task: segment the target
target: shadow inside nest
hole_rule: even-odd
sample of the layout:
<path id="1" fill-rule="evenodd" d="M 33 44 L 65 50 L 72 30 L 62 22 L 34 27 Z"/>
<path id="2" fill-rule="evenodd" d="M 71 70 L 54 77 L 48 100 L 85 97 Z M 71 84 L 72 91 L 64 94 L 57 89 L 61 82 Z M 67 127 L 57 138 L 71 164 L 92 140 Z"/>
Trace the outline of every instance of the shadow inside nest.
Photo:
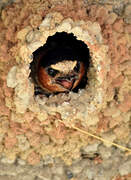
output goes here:
<path id="1" fill-rule="evenodd" d="M 46 44 L 39 48 L 34 52 L 33 53 L 33 60 L 30 64 L 31 73 L 30 74 L 31 79 L 34 84 L 34 95 L 44 95 L 48 97 L 53 94 L 54 95 L 61 93 L 67 93 L 71 91 L 77 93 L 79 89 L 84 89 L 86 86 L 88 81 L 87 74 L 90 64 L 90 54 L 89 49 L 86 44 L 82 41 L 77 39 L 72 33 L 61 32 L 61 33 L 56 32 L 56 34 L 48 37 Z M 76 62 L 76 65 L 72 67 L 68 64 L 72 62 L 73 66 Z M 54 70 L 52 66 L 56 68 Z M 64 70 L 64 69 L 66 69 L 66 74 Z M 78 85 L 73 85 L 76 83 Z M 61 65 L 62 67 L 59 66 Z"/>

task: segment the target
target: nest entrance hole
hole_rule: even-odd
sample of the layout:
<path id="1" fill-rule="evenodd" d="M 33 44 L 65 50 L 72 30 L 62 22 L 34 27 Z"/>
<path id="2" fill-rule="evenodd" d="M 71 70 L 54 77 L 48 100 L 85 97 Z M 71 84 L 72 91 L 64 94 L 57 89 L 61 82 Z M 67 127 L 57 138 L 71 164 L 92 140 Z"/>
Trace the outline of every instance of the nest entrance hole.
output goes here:
<path id="1" fill-rule="evenodd" d="M 56 63 L 64 61 L 65 59 L 69 60 L 69 59 L 73 60 L 76 59 L 79 61 L 83 62 L 85 67 L 85 74 L 82 79 L 78 86 L 72 90 L 73 92 L 77 93 L 79 89 L 83 89 L 85 88 L 88 81 L 87 74 L 88 68 L 89 70 L 90 60 L 90 54 L 89 49 L 86 44 L 82 41 L 81 40 L 77 40 L 77 37 L 72 33 L 60 32 L 56 32 L 53 36 L 49 36 L 47 39 L 46 43 L 35 51 L 33 53 L 33 61 L 30 63 L 30 67 L 31 71 L 30 76 L 34 84 L 34 96 L 42 94 L 48 96 L 50 96 L 50 93 L 46 92 L 46 88 L 45 90 L 40 84 L 38 78 L 38 74 L 39 64 L 43 64 L 42 65 L 45 69 L 46 67 Z M 56 92 L 55 92 L 54 94 L 60 94 Z"/>

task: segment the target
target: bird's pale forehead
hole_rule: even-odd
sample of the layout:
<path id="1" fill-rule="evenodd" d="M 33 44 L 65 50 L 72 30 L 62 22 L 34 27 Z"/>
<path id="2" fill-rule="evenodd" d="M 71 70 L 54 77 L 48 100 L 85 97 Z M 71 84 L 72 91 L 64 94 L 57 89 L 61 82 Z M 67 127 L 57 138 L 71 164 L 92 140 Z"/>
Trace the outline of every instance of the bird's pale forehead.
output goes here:
<path id="1" fill-rule="evenodd" d="M 73 70 L 77 63 L 76 59 L 75 61 L 68 60 L 64 60 L 64 61 L 56 63 L 56 64 L 51 65 L 51 69 L 52 68 L 59 71 L 68 72 L 72 70 Z"/>

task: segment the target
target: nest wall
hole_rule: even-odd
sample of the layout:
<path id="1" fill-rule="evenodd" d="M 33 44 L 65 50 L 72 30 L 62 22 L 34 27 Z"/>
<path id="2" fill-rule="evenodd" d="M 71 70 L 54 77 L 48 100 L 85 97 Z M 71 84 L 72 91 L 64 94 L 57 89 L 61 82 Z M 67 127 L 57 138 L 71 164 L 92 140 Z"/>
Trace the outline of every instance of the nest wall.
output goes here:
<path id="1" fill-rule="evenodd" d="M 11 163 L 15 161 L 17 157 L 33 165 L 39 162 L 41 158 L 45 158 L 49 156 L 56 157 L 60 157 L 68 164 L 72 162 L 72 159 L 80 157 L 80 149 L 88 144 L 96 141 L 72 129 L 72 126 L 83 128 L 112 141 L 116 140 L 120 143 L 129 143 L 131 106 L 130 77 L 130 46 L 130 25 L 125 25 L 123 19 L 118 19 L 116 14 L 112 12 L 111 6 L 101 7 L 94 5 L 90 5 L 88 17 L 83 5 L 80 12 L 76 13 L 73 9 L 69 13 L 60 6 L 53 7 L 53 12 L 47 11 L 42 22 L 42 15 L 35 11 L 32 19 L 29 18 L 25 25 L 18 25 L 18 21 L 13 23 L 18 29 L 16 34 L 14 29 L 10 24 L 5 10 L 2 15 L 4 26 L 1 25 L 4 31 L 6 28 L 6 40 L 3 44 L 1 57 L 2 85 L 3 89 L 1 93 L 1 108 L 0 112 L 1 118 L 1 156 L 5 162 Z M 48 37 L 53 35 L 57 32 L 64 32 L 73 33 L 78 40 L 82 40 L 89 48 L 91 56 L 91 65 L 87 74 L 89 83 L 87 84 L 86 88 L 81 90 L 77 93 L 61 94 L 49 97 L 34 97 L 34 85 L 29 77 L 30 73 L 30 64 L 33 60 L 32 53 L 41 46 L 45 44 Z M 7 70 L 2 71 L 4 63 L 11 60 Z M 6 55 L 7 46 L 10 54 Z M 14 32 L 14 39 L 11 37 Z M 16 4 L 15 9 L 19 9 Z M 35 21 L 36 16 L 37 22 Z"/>
<path id="2" fill-rule="evenodd" d="M 19 61 L 17 66 L 13 66 L 8 74 L 7 79 L 7 83 L 8 87 L 15 88 L 15 93 L 13 99 L 15 109 L 15 113 L 24 114 L 28 108 L 31 112 L 36 114 L 35 106 L 41 114 L 40 122 L 43 116 L 43 121 L 47 118 L 47 114 L 48 115 L 59 113 L 63 121 L 67 122 L 76 123 L 76 119 L 83 123 L 84 126 L 88 125 L 95 125 L 96 121 L 93 120 L 94 116 L 99 112 L 101 107 L 105 104 L 107 84 L 106 77 L 107 73 L 110 68 L 110 60 L 107 54 L 108 47 L 104 45 L 102 41 L 101 30 L 99 24 L 95 22 L 95 23 L 80 21 L 73 22 L 73 19 L 66 19 L 59 13 L 55 12 L 46 16 L 44 20 L 41 24 L 38 30 L 29 31 L 25 36 L 24 43 L 21 47 L 19 52 L 18 61 Z M 45 97 L 41 98 L 40 96 L 36 97 L 34 95 L 34 88 L 29 77 L 30 71 L 29 66 L 32 60 L 32 53 L 41 46 L 45 44 L 48 37 L 53 35 L 57 32 L 63 32 L 72 33 L 76 36 L 78 40 L 81 40 L 87 44 L 90 50 L 91 56 L 91 66 L 89 71 L 87 75 L 89 83 L 85 89 L 77 93 L 73 93 L 65 94 L 65 93 L 49 97 L 49 98 Z M 28 29 L 24 28 L 18 35 L 19 36 Z M 15 116 L 13 115 L 13 121 Z M 17 122 L 17 116 L 15 121 Z"/>

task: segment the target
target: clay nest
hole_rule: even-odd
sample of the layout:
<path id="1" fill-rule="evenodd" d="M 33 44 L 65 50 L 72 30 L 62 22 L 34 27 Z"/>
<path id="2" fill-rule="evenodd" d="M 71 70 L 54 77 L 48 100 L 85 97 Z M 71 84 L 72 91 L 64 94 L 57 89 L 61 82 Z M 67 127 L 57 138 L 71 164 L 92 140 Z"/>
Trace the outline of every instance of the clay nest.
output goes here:
<path id="1" fill-rule="evenodd" d="M 107 55 L 108 48 L 103 42 L 101 33 L 101 29 L 98 23 L 89 21 L 74 21 L 70 18 L 64 19 L 61 13 L 55 12 L 47 14 L 47 15 L 40 25 L 39 28 L 31 30 L 27 27 L 23 29 L 17 34 L 17 39 L 21 38 L 22 43 L 20 42 L 18 46 L 20 47 L 17 58 L 17 65 L 13 66 L 10 70 L 7 77 L 7 86 L 13 88 L 14 88 L 14 94 L 11 101 L 11 104 L 8 103 L 8 107 L 12 110 L 11 117 L 11 121 L 14 122 L 23 124 L 26 123 L 31 123 L 33 119 L 44 128 L 45 134 L 48 134 L 53 141 L 53 143 L 48 143 L 51 149 L 54 143 L 61 144 L 62 144 L 66 141 L 65 134 L 70 134 L 68 127 L 72 127 L 72 125 L 78 124 L 83 127 L 88 128 L 95 131 L 99 119 L 97 115 L 100 111 L 106 104 L 106 93 L 108 85 L 106 78 L 107 74 L 110 69 L 110 59 Z M 88 81 L 87 85 L 84 89 L 80 89 L 77 93 L 71 92 L 67 94 L 62 93 L 48 97 L 39 95 L 35 96 L 34 91 L 34 84 L 30 76 L 31 70 L 30 65 L 33 60 L 33 53 L 40 47 L 44 45 L 49 37 L 55 35 L 57 31 L 60 33 L 65 32 L 68 34 L 72 33 L 76 38 L 76 40 L 80 40 L 86 44 L 89 49 L 91 58 L 90 61 L 90 66 L 87 73 Z M 66 144 L 65 150 L 72 147 L 74 143 L 78 145 L 76 158 L 79 155 L 79 147 L 81 147 L 85 140 L 84 136 L 82 142 L 78 144 L 71 138 L 74 142 L 71 146 Z M 49 147 L 47 152 L 44 144 L 42 149 L 36 150 L 44 157 L 49 151 Z M 58 130 L 60 127 L 60 132 L 53 137 L 52 136 L 53 132 Z M 62 156 L 62 151 L 61 147 L 60 153 L 58 152 L 56 156 Z M 60 123 L 59 120 L 63 121 L 64 125 Z M 29 114 L 31 114 L 31 118 L 29 118 Z M 79 133 L 75 136 L 79 137 Z M 53 156 L 54 152 L 50 152 Z M 66 128 L 65 125 L 69 126 Z M 63 157 L 66 159 L 69 155 L 67 157 Z M 70 145 L 70 139 L 69 142 Z"/>
<path id="2" fill-rule="evenodd" d="M 16 12 L 21 12 L 21 26 L 20 26 L 18 17 L 13 18 L 13 25 L 10 25 L 10 19 L 12 15 L 9 16 L 7 12 L 3 10 L 2 17 L 5 27 L 1 24 L 3 35 L 6 28 L 7 28 L 5 43 L 1 37 L 2 49 L 1 59 L 9 63 L 7 65 L 2 80 L 7 81 L 7 87 L 5 81 L 2 85 L 4 93 L 1 97 L 4 103 L 1 110 L 1 144 L 0 149 L 2 155 L 7 157 L 6 162 L 14 162 L 17 156 L 31 164 L 39 163 L 41 155 L 45 159 L 49 154 L 53 157 L 61 157 L 68 164 L 72 162 L 72 159 L 80 157 L 80 148 L 95 141 L 72 128 L 75 125 L 79 127 L 102 136 L 111 141 L 117 140 L 120 142 L 129 143 L 130 126 L 129 128 L 131 100 L 130 87 L 130 69 L 129 54 L 128 50 L 130 46 L 129 36 L 127 34 L 130 33 L 130 26 L 125 26 L 122 19 L 117 18 L 117 16 L 112 10 L 110 6 L 104 7 L 93 5 L 87 8 L 88 18 L 83 5 L 77 1 L 77 6 L 74 5 L 69 14 L 63 5 L 53 6 L 50 13 L 42 10 L 39 3 L 32 5 L 32 9 L 29 8 L 29 4 L 27 3 L 29 10 L 25 14 L 26 8 L 20 9 L 19 2 L 16 6 Z M 48 38 L 56 34 L 56 32 L 60 32 L 72 33 L 76 38 L 86 44 L 89 49 L 91 58 L 90 62 L 90 66 L 87 73 L 88 81 L 85 89 L 80 89 L 77 93 L 71 92 L 67 94 L 63 93 L 48 97 L 34 96 L 34 84 L 30 76 L 31 70 L 30 65 L 33 60 L 33 53 L 40 47 L 46 44 Z M 9 51 L 9 56 L 5 55 L 7 47 L 12 47 Z M 30 16 L 25 20 L 32 11 L 38 15 Z M 14 12 L 12 7 L 8 12 Z M 41 10 L 39 15 L 37 14 L 39 8 Z M 7 77 L 5 74 L 9 69 Z M 42 14 L 45 19 L 42 21 Z M 76 13 L 77 8 L 80 10 Z M 3 64 L 0 65 L 2 70 Z M 124 33 L 126 32 L 126 39 Z M 15 32 L 17 28 L 17 33 Z"/>
<path id="3" fill-rule="evenodd" d="M 81 123 L 84 127 L 96 124 L 98 120 L 96 115 L 105 104 L 106 98 L 106 93 L 107 86 L 106 75 L 110 68 L 110 60 L 107 55 L 108 47 L 104 45 L 102 39 L 101 30 L 99 24 L 95 22 L 93 23 L 89 21 L 86 22 L 82 21 L 73 22 L 71 18 L 66 19 L 59 13 L 55 12 L 47 15 L 40 25 L 39 29 L 28 31 L 28 27 L 19 32 L 19 36 L 20 36 L 27 31 L 24 43 L 21 47 L 19 53 L 18 61 L 18 65 L 13 67 L 8 74 L 7 81 L 8 87 L 15 88 L 14 100 L 14 104 L 16 108 L 16 113 L 25 113 L 28 109 L 34 113 L 36 113 L 36 106 L 43 115 L 43 121 L 45 120 L 48 114 L 54 114 L 58 113 L 61 115 L 61 119 L 66 123 L 72 123 L 76 124 L 76 121 Z M 69 94 L 61 93 L 57 95 L 50 96 L 49 98 L 46 97 L 34 96 L 34 85 L 31 81 L 29 76 L 30 72 L 30 64 L 33 59 L 32 53 L 40 47 L 45 44 L 49 36 L 53 36 L 56 32 L 60 32 L 73 33 L 77 40 L 83 41 L 89 48 L 91 56 L 91 64 L 87 74 L 88 80 L 88 84 L 85 89 L 79 90 L 79 92 L 77 93 L 70 92 Z"/>

